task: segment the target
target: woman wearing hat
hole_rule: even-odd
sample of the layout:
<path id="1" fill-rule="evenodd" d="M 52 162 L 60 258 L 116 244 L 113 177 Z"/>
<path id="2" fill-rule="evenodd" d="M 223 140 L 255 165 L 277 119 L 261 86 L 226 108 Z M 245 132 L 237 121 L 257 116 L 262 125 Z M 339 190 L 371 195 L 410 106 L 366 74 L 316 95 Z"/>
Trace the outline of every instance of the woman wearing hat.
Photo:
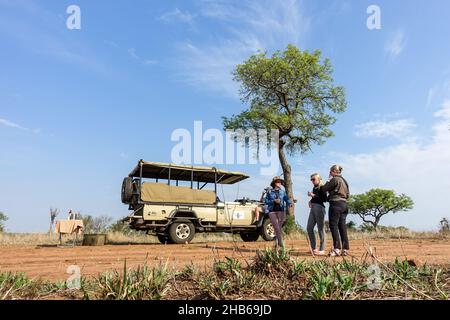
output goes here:
<path id="1" fill-rule="evenodd" d="M 276 236 L 276 242 L 279 247 L 284 248 L 284 245 L 282 235 L 282 227 L 285 221 L 286 217 L 285 211 L 287 207 L 293 205 L 291 201 L 288 197 L 284 189 L 281 188 L 284 182 L 278 175 L 272 179 L 271 185 L 272 189 L 267 192 L 265 199 L 265 203 L 268 207 L 269 213 L 269 217 L 274 229 Z"/>

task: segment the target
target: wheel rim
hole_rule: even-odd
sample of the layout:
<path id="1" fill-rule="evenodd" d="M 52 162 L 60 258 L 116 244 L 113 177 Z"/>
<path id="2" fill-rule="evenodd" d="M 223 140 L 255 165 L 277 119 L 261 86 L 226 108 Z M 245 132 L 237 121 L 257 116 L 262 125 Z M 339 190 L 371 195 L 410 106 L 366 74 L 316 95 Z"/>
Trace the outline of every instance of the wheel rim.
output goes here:
<path id="1" fill-rule="evenodd" d="M 188 225 L 186 224 L 179 224 L 176 228 L 176 234 L 179 239 L 185 239 L 189 237 L 190 233 L 190 229 Z"/>
<path id="2" fill-rule="evenodd" d="M 268 223 L 270 224 L 267 224 L 266 228 L 266 232 L 268 236 L 273 237 L 275 237 L 275 231 L 273 226 L 272 223 Z"/>

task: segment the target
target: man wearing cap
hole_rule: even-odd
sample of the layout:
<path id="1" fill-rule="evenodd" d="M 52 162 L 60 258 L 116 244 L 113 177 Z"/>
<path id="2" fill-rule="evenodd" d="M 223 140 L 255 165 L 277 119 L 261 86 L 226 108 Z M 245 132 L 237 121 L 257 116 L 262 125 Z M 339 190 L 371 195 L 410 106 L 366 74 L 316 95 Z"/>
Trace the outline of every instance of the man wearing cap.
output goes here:
<path id="1" fill-rule="evenodd" d="M 285 211 L 288 206 L 292 206 L 292 202 L 288 197 L 284 189 L 281 188 L 285 181 L 278 176 L 277 176 L 272 179 L 271 185 L 272 189 L 267 192 L 265 199 L 265 203 L 268 207 L 269 213 L 269 217 L 274 229 L 276 236 L 276 242 L 279 247 L 284 248 L 283 238 L 282 237 L 282 227 L 285 221 L 286 217 Z"/>

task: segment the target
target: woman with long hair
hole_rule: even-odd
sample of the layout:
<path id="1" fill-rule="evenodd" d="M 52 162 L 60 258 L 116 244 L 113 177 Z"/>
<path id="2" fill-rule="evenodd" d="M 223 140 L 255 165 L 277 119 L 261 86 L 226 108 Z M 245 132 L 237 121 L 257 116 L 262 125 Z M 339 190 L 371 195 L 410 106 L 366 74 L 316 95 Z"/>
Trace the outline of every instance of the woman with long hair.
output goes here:
<path id="1" fill-rule="evenodd" d="M 332 256 L 338 256 L 342 255 L 345 256 L 349 254 L 349 242 L 347 232 L 346 220 L 348 213 L 348 208 L 347 201 L 350 195 L 349 190 L 349 186 L 346 180 L 342 176 L 343 168 L 339 165 L 333 165 L 330 169 L 329 181 L 320 188 L 324 192 L 328 192 L 329 212 L 329 226 L 333 240 L 333 248 L 329 255 Z"/>
<path id="2" fill-rule="evenodd" d="M 269 215 L 270 220 L 274 228 L 276 236 L 276 242 L 277 246 L 284 249 L 284 246 L 282 234 L 282 227 L 284 223 L 286 218 L 286 214 L 285 212 L 286 208 L 292 205 L 292 201 L 288 197 L 285 191 L 282 187 L 284 180 L 277 176 L 272 179 L 271 185 L 272 189 L 269 190 L 266 194 L 265 203 L 268 207 Z"/>
<path id="3" fill-rule="evenodd" d="M 324 185 L 323 184 L 320 174 L 316 173 L 311 175 L 311 181 L 313 185 L 313 190 L 307 194 L 311 199 L 309 202 L 310 211 L 307 226 L 307 232 L 309 237 L 311 249 L 313 255 L 325 255 L 324 246 L 325 248 L 325 240 L 324 221 L 326 212 L 324 202 L 328 201 L 327 200 L 327 193 L 320 188 Z M 319 250 L 316 247 L 316 237 L 314 231 L 316 224 L 317 226 L 320 242 Z"/>

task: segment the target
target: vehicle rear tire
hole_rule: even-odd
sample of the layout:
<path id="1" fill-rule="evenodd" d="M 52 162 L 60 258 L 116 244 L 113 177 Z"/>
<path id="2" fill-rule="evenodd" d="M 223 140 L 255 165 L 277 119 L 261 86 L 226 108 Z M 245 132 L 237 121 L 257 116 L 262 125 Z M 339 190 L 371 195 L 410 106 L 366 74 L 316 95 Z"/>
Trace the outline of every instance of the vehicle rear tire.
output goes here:
<path id="1" fill-rule="evenodd" d="M 260 232 L 261 235 L 265 241 L 273 241 L 275 238 L 275 231 L 271 222 L 269 218 L 265 218 L 267 219 L 264 219 Z"/>
<path id="2" fill-rule="evenodd" d="M 258 240 L 259 236 L 260 236 L 258 232 L 241 232 L 240 235 L 241 239 L 245 242 L 254 242 Z"/>
<path id="3" fill-rule="evenodd" d="M 193 224 L 191 222 L 187 221 L 176 221 L 171 224 L 169 228 L 169 232 L 168 236 L 170 241 L 173 243 L 179 244 L 183 244 L 191 242 L 195 235 L 195 228 Z"/>
<path id="4" fill-rule="evenodd" d="M 123 180 L 121 193 L 121 197 L 122 203 L 127 204 L 129 204 L 132 198 L 133 194 L 133 181 L 131 177 L 125 177 Z"/>

